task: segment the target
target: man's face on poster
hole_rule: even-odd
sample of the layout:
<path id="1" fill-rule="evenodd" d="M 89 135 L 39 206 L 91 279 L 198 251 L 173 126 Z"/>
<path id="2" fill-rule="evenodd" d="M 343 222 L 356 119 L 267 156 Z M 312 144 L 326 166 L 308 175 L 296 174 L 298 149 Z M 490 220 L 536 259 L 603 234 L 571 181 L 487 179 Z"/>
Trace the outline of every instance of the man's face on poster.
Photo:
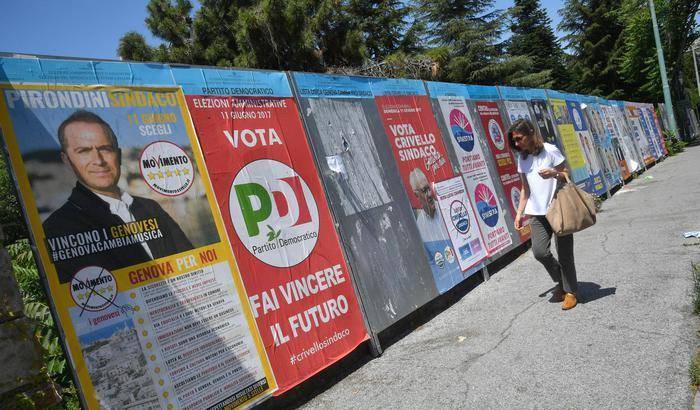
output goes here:
<path id="1" fill-rule="evenodd" d="M 428 213 L 430 217 L 433 217 L 435 212 L 435 198 L 429 183 L 426 179 L 421 179 L 415 186 L 414 193 L 418 198 L 424 211 Z"/>
<path id="2" fill-rule="evenodd" d="M 112 192 L 116 189 L 120 176 L 120 150 L 108 136 L 106 132 L 100 124 L 83 122 L 78 122 L 69 123 L 65 129 L 65 148 L 61 155 L 64 163 L 70 165 L 79 181 L 91 190 L 99 192 Z"/>

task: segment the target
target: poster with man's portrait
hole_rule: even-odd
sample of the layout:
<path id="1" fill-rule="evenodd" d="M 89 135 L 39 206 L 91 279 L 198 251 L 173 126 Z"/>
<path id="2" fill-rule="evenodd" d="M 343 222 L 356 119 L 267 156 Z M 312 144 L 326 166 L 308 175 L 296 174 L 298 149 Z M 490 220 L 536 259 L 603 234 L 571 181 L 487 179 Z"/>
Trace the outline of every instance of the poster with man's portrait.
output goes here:
<path id="1" fill-rule="evenodd" d="M 181 90 L 174 88 L 25 85 L 0 85 L 0 122 L 42 270 L 49 285 L 49 299 L 54 306 L 85 408 L 194 408 L 256 401 L 276 388 L 223 227 Z M 203 359 L 197 353 L 205 348 L 218 353 Z"/>
<path id="2" fill-rule="evenodd" d="M 174 93 L 158 93 L 147 91 L 57 90 L 6 90 L 5 96 L 35 205 L 42 224 L 51 259 L 55 265 L 61 283 L 69 281 L 84 266 L 97 265 L 113 270 L 182 252 L 219 241 L 204 187 L 192 157 L 192 149 Z"/>

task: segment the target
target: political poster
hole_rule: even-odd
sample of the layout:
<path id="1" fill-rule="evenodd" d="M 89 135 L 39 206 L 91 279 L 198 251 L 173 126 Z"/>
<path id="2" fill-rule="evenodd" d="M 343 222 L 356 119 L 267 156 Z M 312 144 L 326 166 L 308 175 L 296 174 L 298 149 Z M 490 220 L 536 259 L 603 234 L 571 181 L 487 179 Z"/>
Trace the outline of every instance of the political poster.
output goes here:
<path id="1" fill-rule="evenodd" d="M 633 131 L 631 123 L 627 116 L 625 108 L 625 104 L 623 101 L 609 100 L 612 109 L 613 117 L 617 126 L 618 126 L 622 135 L 622 139 L 629 152 L 633 167 L 631 169 L 632 173 L 642 169 L 644 165 L 644 159 L 643 154 L 636 139 L 635 133 Z"/>
<path id="2" fill-rule="evenodd" d="M 49 286 L 51 298 L 86 408 L 175 408 L 190 409 L 245 406 L 269 395 L 276 387 L 231 250 L 181 90 L 176 88 L 0 84 L 0 122 L 39 258 Z"/>
<path id="3" fill-rule="evenodd" d="M 565 100 L 557 98 L 550 98 L 549 100 L 552 107 L 555 125 L 557 127 L 564 151 L 567 160 L 571 171 L 571 178 L 580 188 L 585 189 L 588 193 L 592 191 L 588 168 L 581 144 L 575 129 L 569 102 Z"/>
<path id="4" fill-rule="evenodd" d="M 548 104 L 546 90 L 542 89 L 524 89 L 525 98 L 530 102 L 535 121 L 542 137 L 543 137 L 544 141 L 553 144 L 563 151 L 561 144 L 557 136 L 551 111 Z"/>
<path id="5" fill-rule="evenodd" d="M 615 116 L 615 108 L 611 106 L 606 101 L 601 107 L 605 124 L 606 130 L 612 134 L 612 143 L 615 156 L 619 165 L 623 181 L 627 180 L 632 176 L 632 172 L 636 169 L 637 165 L 632 152 L 624 137 L 624 130 L 618 123 Z"/>
<path id="6" fill-rule="evenodd" d="M 588 191 L 597 195 L 601 195 L 606 192 L 603 173 L 603 169 L 596 151 L 595 144 L 585 115 L 576 96 L 576 100 L 572 101 L 567 101 L 567 105 L 571 114 L 575 133 L 584 156 L 587 170 L 591 183 Z"/>
<path id="7" fill-rule="evenodd" d="M 173 76 L 184 88 L 191 115 L 201 143 L 206 165 L 248 296 L 255 317 L 281 393 L 290 389 L 346 355 L 367 338 L 359 306 L 326 199 L 286 75 L 280 72 L 183 68 L 173 68 Z"/>
<path id="8" fill-rule="evenodd" d="M 512 242 L 503 210 L 500 203 L 495 196 L 495 190 L 492 177 L 487 166 L 486 159 L 482 146 L 484 138 L 480 133 L 474 122 L 465 98 L 461 96 L 440 96 L 438 99 L 444 122 L 448 127 L 449 139 L 455 151 L 460 171 L 464 179 L 472 203 L 476 208 L 479 217 L 478 221 L 489 257 L 510 246 Z"/>
<path id="9" fill-rule="evenodd" d="M 588 97 L 586 100 L 587 107 L 583 110 L 590 128 L 593 139 L 593 144 L 601 163 L 606 186 L 611 188 L 622 182 L 618 162 L 614 155 L 612 144 L 612 136 L 606 129 L 603 120 L 602 112 L 599 104 L 595 101 L 595 97 Z"/>
<path id="10" fill-rule="evenodd" d="M 491 150 L 496 166 L 511 212 L 515 216 L 519 205 L 521 181 L 518 173 L 516 160 L 508 144 L 506 132 L 504 125 L 502 121 L 497 103 L 494 101 L 476 101 L 476 107 L 484 130 L 487 135 L 487 140 Z M 484 199 L 489 198 L 493 198 L 495 194 L 484 185 L 477 194 Z M 518 232 L 521 242 L 527 240 L 530 235 L 530 228 L 529 224 Z M 491 199 L 484 202 L 492 207 L 492 203 L 496 199 Z"/>
<path id="11" fill-rule="evenodd" d="M 660 155 L 664 156 L 668 154 L 668 151 L 665 143 L 665 139 L 663 135 L 663 129 L 660 121 L 653 104 L 644 104 L 646 112 L 650 119 L 650 123 L 652 124 L 654 132 L 656 136 L 659 147 L 661 150 Z"/>
<path id="12" fill-rule="evenodd" d="M 403 185 L 372 91 L 369 78 L 294 72 L 291 76 L 302 118 L 305 125 L 345 250 L 355 278 L 370 331 L 375 334 L 387 328 L 439 295 L 415 221 L 414 213 Z"/>
<path id="13" fill-rule="evenodd" d="M 435 189 L 440 211 L 450 237 L 460 268 L 465 271 L 482 261 L 488 256 L 482 240 L 482 235 L 475 217 L 475 213 L 468 196 L 466 187 L 461 177 L 458 176 L 435 184 Z M 454 254 L 448 253 L 445 258 L 454 258 Z"/>
<path id="14" fill-rule="evenodd" d="M 457 257 L 437 201 L 436 184 L 454 177 L 454 173 L 445 149 L 444 143 L 430 106 L 430 102 L 422 82 L 413 80 L 378 79 L 371 82 L 371 86 L 384 128 L 395 158 L 405 191 L 413 208 L 416 222 L 428 259 L 438 291 L 442 293 L 450 289 L 475 271 L 464 273 Z"/>
<path id="15" fill-rule="evenodd" d="M 504 105 L 508 116 L 509 122 L 511 124 L 520 119 L 526 119 L 532 122 L 532 120 L 528 106 L 525 101 L 504 101 Z"/>
<path id="16" fill-rule="evenodd" d="M 649 136 L 654 157 L 658 160 L 665 155 L 662 142 L 663 140 L 662 136 L 656 125 L 656 122 L 654 114 L 653 105 L 649 104 L 636 103 L 635 105 L 640 109 L 641 117 L 644 121 L 644 125 Z"/>
<path id="17" fill-rule="evenodd" d="M 640 109 L 634 105 L 629 103 L 624 103 L 624 111 L 631 129 L 631 134 L 636 145 L 640 152 L 642 160 L 647 166 L 655 161 L 652 150 L 653 144 L 649 136 L 648 131 L 645 126 L 645 122 Z"/>

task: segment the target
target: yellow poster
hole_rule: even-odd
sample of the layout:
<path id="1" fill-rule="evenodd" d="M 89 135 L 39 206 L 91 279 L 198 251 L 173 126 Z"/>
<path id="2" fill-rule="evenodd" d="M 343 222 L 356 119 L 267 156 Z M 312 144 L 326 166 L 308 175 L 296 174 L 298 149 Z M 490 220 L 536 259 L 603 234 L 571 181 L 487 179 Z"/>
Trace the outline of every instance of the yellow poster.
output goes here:
<path id="1" fill-rule="evenodd" d="M 574 128 L 571 110 L 567 106 L 567 101 L 559 99 L 549 99 L 553 110 L 554 120 L 562 142 L 562 147 L 572 172 L 572 178 L 576 183 L 589 177 L 583 152 Z"/>
<path id="2" fill-rule="evenodd" d="M 78 381 L 83 401 L 88 408 L 228 408 L 254 403 L 277 389 L 227 239 L 182 92 L 179 88 L 0 85 L 0 122 L 43 271 Z"/>

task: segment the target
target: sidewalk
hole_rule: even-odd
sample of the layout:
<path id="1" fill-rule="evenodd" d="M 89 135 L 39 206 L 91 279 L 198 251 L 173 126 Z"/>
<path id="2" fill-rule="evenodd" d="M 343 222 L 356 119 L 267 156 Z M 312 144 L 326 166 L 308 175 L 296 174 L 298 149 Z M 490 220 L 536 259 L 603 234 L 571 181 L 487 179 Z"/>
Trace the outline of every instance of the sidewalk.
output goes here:
<path id="1" fill-rule="evenodd" d="M 304 408 L 321 409 L 393 408 L 399 409 L 472 408 L 691 408 L 692 401 L 688 371 L 699 322 L 692 314 L 692 282 L 690 261 L 700 262 L 700 246 L 682 246 L 699 240 L 682 238 L 683 231 L 700 230 L 700 147 L 693 147 L 656 165 L 604 202 L 597 225 L 574 236 L 581 304 L 567 313 L 542 294 L 553 286 L 543 267 L 527 252 L 432 320 L 389 347 L 381 357 L 372 360 L 305 404 Z"/>

